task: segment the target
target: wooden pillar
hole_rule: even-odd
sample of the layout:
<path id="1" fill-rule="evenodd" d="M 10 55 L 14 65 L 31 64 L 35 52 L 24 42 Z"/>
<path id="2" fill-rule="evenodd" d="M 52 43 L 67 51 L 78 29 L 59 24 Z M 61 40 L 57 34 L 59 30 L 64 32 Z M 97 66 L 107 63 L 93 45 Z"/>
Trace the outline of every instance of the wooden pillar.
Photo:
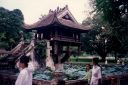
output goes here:
<path id="1" fill-rule="evenodd" d="M 51 30 L 50 35 L 50 41 L 53 37 L 53 34 Z"/>
<path id="2" fill-rule="evenodd" d="M 77 33 L 74 33 L 74 37 L 75 41 L 77 41 L 76 34 Z"/>
<path id="3" fill-rule="evenodd" d="M 37 40 L 39 40 L 39 34 L 38 33 L 36 34 Z"/>
<path id="4" fill-rule="evenodd" d="M 70 46 L 69 45 L 67 46 L 66 55 L 69 56 L 70 56 Z"/>
<path id="5" fill-rule="evenodd" d="M 62 45 L 58 43 L 58 59 L 60 64 L 61 60 L 62 56 L 61 57 L 62 53 L 63 47 Z"/>
<path id="6" fill-rule="evenodd" d="M 36 36 L 37 40 L 42 40 L 42 36 L 43 37 L 41 33 L 37 33 Z"/>
<path id="7" fill-rule="evenodd" d="M 58 44 L 55 40 L 54 45 L 54 54 L 58 54 Z"/>
<path id="8" fill-rule="evenodd" d="M 33 39 L 37 40 L 35 39 L 37 39 L 36 34 L 37 33 L 33 33 L 32 38 Z"/>
<path id="9" fill-rule="evenodd" d="M 80 55 L 81 47 L 82 46 L 78 45 L 78 55 Z"/>
<path id="10" fill-rule="evenodd" d="M 59 42 L 58 45 L 58 54 L 57 52 L 58 56 L 58 63 L 56 65 L 56 72 L 60 72 L 58 73 L 61 74 L 59 73 L 63 71 L 63 63 L 61 62 L 62 56 L 61 56 L 63 48 L 61 47 L 63 47 Z M 59 76 L 63 77 L 60 75 L 59 75 Z"/>
<path id="11" fill-rule="evenodd" d="M 53 44 L 53 59 L 56 64 L 58 63 L 58 43 L 55 41 Z"/>
<path id="12" fill-rule="evenodd" d="M 58 37 L 58 32 L 59 31 L 55 30 L 55 37 Z"/>
<path id="13" fill-rule="evenodd" d="M 43 38 L 43 33 L 41 33 L 41 41 Z"/>
<path id="14" fill-rule="evenodd" d="M 69 54 L 70 49 L 69 48 L 69 44 L 67 47 L 67 51 Z"/>
<path id="15" fill-rule="evenodd" d="M 32 39 L 35 39 L 36 41 L 37 37 L 37 30 L 32 30 L 33 34 L 32 35 Z"/>
<path id="16" fill-rule="evenodd" d="M 47 39 L 46 41 L 47 45 L 46 52 L 46 56 L 49 57 L 50 57 L 50 43 Z"/>
<path id="17" fill-rule="evenodd" d="M 54 48 L 53 46 L 54 50 L 53 49 L 54 53 L 53 51 L 54 55 L 53 57 L 55 64 L 55 68 L 56 70 L 54 71 L 58 71 L 57 72 L 61 70 L 60 68 L 61 66 L 59 56 L 59 43 L 55 41 L 54 44 Z"/>
<path id="18" fill-rule="evenodd" d="M 78 34 L 78 40 L 80 43 L 80 34 Z"/>

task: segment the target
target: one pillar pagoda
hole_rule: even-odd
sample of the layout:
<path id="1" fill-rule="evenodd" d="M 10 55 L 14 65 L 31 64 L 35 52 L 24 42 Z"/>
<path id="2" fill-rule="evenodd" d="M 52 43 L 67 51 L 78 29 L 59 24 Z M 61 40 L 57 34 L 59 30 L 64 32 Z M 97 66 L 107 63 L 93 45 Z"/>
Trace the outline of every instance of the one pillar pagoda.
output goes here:
<path id="1" fill-rule="evenodd" d="M 55 10 L 54 11 L 50 10 L 49 9 L 49 14 L 40 19 L 40 20 L 32 25 L 26 26 L 26 30 L 28 31 L 37 30 L 37 34 L 36 39 L 40 40 L 44 40 L 44 39 L 49 43 L 47 46 L 49 50 L 51 51 L 48 50 L 47 52 L 51 52 L 46 54 L 49 56 L 51 55 L 54 61 L 54 63 L 62 63 L 64 62 L 69 58 L 70 54 L 70 50 L 69 46 L 74 46 L 78 47 L 78 54 L 80 51 L 80 47 L 82 43 L 80 41 L 80 35 L 81 33 L 85 33 L 88 32 L 89 28 L 87 28 L 84 26 L 78 23 L 72 14 L 69 10 L 67 5 L 63 8 L 59 8 L 59 7 Z M 67 47 L 67 50 L 65 51 L 64 52 L 63 47 Z M 50 48 L 48 47 L 52 47 L 51 48 L 50 50 Z M 62 55 L 65 54 L 65 56 Z M 49 45 L 50 45 L 50 46 L 48 46 Z"/>

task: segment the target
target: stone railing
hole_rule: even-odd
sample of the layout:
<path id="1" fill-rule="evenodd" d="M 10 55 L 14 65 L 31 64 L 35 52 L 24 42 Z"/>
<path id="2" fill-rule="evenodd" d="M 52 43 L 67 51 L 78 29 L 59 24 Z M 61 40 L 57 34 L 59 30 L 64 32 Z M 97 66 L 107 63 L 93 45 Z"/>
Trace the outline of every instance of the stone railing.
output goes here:
<path id="1" fill-rule="evenodd" d="M 55 79 L 50 81 L 46 80 L 41 80 L 33 79 L 33 85 L 87 85 L 87 81 L 85 80 L 67 80 L 69 81 L 57 80 Z M 112 76 L 105 78 L 102 79 L 102 85 L 128 85 L 128 74 L 123 74 L 125 75 Z M 12 74 L 6 73 L 0 73 L 0 85 L 14 85 L 15 83 L 15 81 L 17 77 Z"/>

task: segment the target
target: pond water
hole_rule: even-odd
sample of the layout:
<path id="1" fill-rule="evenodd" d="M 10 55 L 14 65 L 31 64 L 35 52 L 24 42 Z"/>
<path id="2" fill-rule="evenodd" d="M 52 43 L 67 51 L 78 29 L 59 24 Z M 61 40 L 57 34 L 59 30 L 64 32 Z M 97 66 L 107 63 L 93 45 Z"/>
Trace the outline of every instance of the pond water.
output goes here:
<path id="1" fill-rule="evenodd" d="M 63 72 L 65 75 L 63 79 L 66 80 L 70 80 L 83 79 L 86 73 L 85 70 L 85 66 L 81 65 L 72 65 L 66 64 L 65 63 Z M 103 77 L 106 77 L 116 75 L 120 75 L 128 73 L 128 65 L 122 65 L 124 66 L 120 65 L 104 65 L 106 66 L 102 66 L 102 73 Z M 41 79 L 46 80 L 52 80 L 53 79 L 52 72 L 48 69 L 47 69 L 43 71 L 42 70 L 38 70 L 33 73 L 34 79 L 43 80 Z"/>

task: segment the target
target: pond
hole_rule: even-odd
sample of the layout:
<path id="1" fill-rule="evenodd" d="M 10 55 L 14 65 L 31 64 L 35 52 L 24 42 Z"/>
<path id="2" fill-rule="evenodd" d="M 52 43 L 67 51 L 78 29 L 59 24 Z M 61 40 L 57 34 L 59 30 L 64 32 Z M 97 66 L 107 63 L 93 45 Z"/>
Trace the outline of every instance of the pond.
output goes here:
<path id="1" fill-rule="evenodd" d="M 86 73 L 85 70 L 85 66 L 83 65 L 76 65 L 66 64 L 65 63 L 63 72 L 65 75 L 63 79 L 64 80 L 79 80 L 83 79 Z M 102 75 L 103 77 L 107 77 L 116 75 L 120 75 L 127 74 L 128 72 L 128 65 L 106 65 L 102 66 Z M 53 79 L 52 72 L 48 69 L 47 69 L 43 71 L 41 69 L 39 70 L 38 70 L 33 73 L 34 79 L 43 80 L 52 80 Z"/>

